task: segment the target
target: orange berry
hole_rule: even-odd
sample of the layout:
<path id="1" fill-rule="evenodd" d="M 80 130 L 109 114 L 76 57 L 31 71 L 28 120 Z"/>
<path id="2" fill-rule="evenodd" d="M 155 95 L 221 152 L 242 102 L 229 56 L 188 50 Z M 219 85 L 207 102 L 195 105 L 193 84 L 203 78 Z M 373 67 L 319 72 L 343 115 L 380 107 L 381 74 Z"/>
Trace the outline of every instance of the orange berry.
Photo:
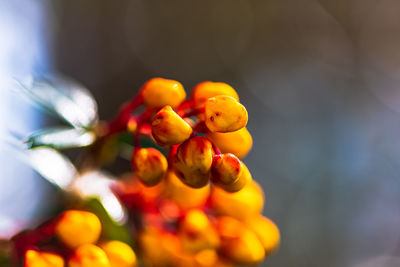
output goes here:
<path id="1" fill-rule="evenodd" d="M 130 246 L 122 242 L 118 241 L 110 241 L 102 243 L 100 247 L 103 249 L 107 256 L 111 267 L 133 267 L 137 266 L 137 258 L 135 253 Z"/>
<path id="2" fill-rule="evenodd" d="M 220 95 L 208 99 L 205 104 L 205 122 L 208 129 L 212 132 L 231 132 L 236 131 L 246 126 L 248 119 L 248 114 L 246 108 L 235 99 L 229 96 Z"/>
<path id="3" fill-rule="evenodd" d="M 194 262 L 196 267 L 215 267 L 217 263 L 218 259 L 218 255 L 214 249 L 205 249 L 199 252 L 194 255 Z"/>
<path id="4" fill-rule="evenodd" d="M 230 260 L 237 264 L 244 265 L 254 265 L 259 263 L 264 259 L 265 255 L 264 248 L 254 232 L 247 228 L 246 225 L 235 219 L 230 217 L 219 217 L 216 222 L 217 228 L 221 238 L 221 245 L 220 252 L 226 257 Z"/>
<path id="5" fill-rule="evenodd" d="M 177 81 L 160 78 L 153 78 L 146 82 L 141 89 L 143 100 L 147 107 L 152 108 L 160 108 L 169 105 L 174 108 L 178 107 L 182 103 L 186 97 L 186 93 L 181 83 Z"/>
<path id="6" fill-rule="evenodd" d="M 185 184 L 195 188 L 199 188 L 204 186 L 208 184 L 211 175 L 210 171 L 212 162 L 213 153 L 212 144 L 206 137 L 196 136 L 186 141 L 179 146 L 177 153 L 175 157 L 174 164 L 175 171 L 177 175 Z"/>
<path id="7" fill-rule="evenodd" d="M 76 210 L 68 210 L 63 213 L 59 218 L 56 224 L 56 233 L 59 239 L 66 245 L 71 248 L 75 248 L 79 246 L 84 244 L 95 243 L 99 239 L 101 232 L 101 223 L 97 216 L 93 213 L 84 211 Z"/>
<path id="8" fill-rule="evenodd" d="M 64 265 L 64 261 L 62 257 L 56 254 L 47 252 L 40 252 L 33 250 L 27 250 L 25 253 L 24 263 L 24 267 L 63 267 Z"/>
<path id="9" fill-rule="evenodd" d="M 269 219 L 261 215 L 257 215 L 246 220 L 246 223 L 251 230 L 255 233 L 263 245 L 267 255 L 269 255 L 276 251 L 279 245 L 280 241 L 280 232 L 276 224 Z"/>
<path id="10" fill-rule="evenodd" d="M 140 248 L 143 261 L 146 266 L 154 267 L 163 266 L 174 266 L 175 256 L 178 251 L 180 251 L 180 244 L 179 240 L 176 235 L 171 234 L 164 231 L 155 227 L 146 227 L 138 233 L 138 244 Z"/>
<path id="11" fill-rule="evenodd" d="M 249 132 L 246 127 L 244 127 L 237 131 L 226 133 L 211 132 L 207 132 L 206 135 L 223 153 L 231 153 L 237 156 L 238 158 L 242 158 L 246 156 L 252 147 L 253 141 L 251 136 Z"/>
<path id="12" fill-rule="evenodd" d="M 195 208 L 203 206 L 206 202 L 210 194 L 210 187 L 209 185 L 199 188 L 195 188 L 185 185 L 176 175 L 173 171 L 168 171 L 165 182 L 165 190 L 164 195 L 165 193 L 166 198 L 172 201 L 177 204 L 180 208 L 186 210 L 191 208 Z"/>
<path id="13" fill-rule="evenodd" d="M 182 246 L 185 252 L 195 253 L 205 249 L 214 249 L 218 247 L 219 243 L 219 238 L 216 232 L 205 213 L 201 210 L 195 209 L 188 212 L 180 223 L 180 228 L 179 235 L 182 241 Z"/>
<path id="14" fill-rule="evenodd" d="M 214 209 L 218 214 L 223 215 L 230 216 L 242 220 L 260 213 L 262 211 L 264 203 L 264 197 L 263 192 L 260 186 L 253 180 L 250 180 L 240 191 L 233 193 L 229 193 L 222 189 L 217 187 L 213 187 L 211 195 L 211 201 Z"/>
<path id="15" fill-rule="evenodd" d="M 105 252 L 99 247 L 95 245 L 91 244 L 85 244 L 78 247 L 74 252 L 69 259 L 68 264 L 69 267 L 111 267 L 107 256 Z"/>
<path id="16" fill-rule="evenodd" d="M 236 91 L 229 85 L 225 83 L 219 82 L 204 81 L 200 83 L 195 86 L 192 92 L 192 97 L 195 104 L 195 106 L 199 106 L 204 105 L 204 104 L 208 98 L 214 97 L 220 95 L 224 95 L 232 97 L 238 101 L 239 101 L 239 97 Z"/>
<path id="17" fill-rule="evenodd" d="M 241 167 L 241 171 L 239 177 L 233 183 L 229 184 L 224 183 L 220 181 L 216 180 L 213 181 L 215 185 L 230 193 L 234 193 L 240 191 L 244 186 L 252 181 L 252 177 L 248 169 L 244 163 L 240 162 Z"/>
<path id="18" fill-rule="evenodd" d="M 189 124 L 183 119 L 169 106 L 165 106 L 156 114 L 152 122 L 152 134 L 157 143 L 161 145 L 176 145 L 181 143 L 189 138 L 193 131 Z"/>
<path id="19" fill-rule="evenodd" d="M 148 186 L 153 186 L 159 183 L 164 176 L 166 172 L 168 167 L 168 163 L 165 157 L 161 152 L 154 148 L 139 148 L 134 151 L 132 158 L 132 166 L 133 170 L 142 183 Z"/>
<path id="20" fill-rule="evenodd" d="M 212 178 L 213 182 L 217 183 L 221 183 L 225 185 L 229 185 L 237 181 L 242 171 L 241 164 L 240 160 L 233 154 L 228 153 L 226 154 L 214 155 L 211 168 Z"/>

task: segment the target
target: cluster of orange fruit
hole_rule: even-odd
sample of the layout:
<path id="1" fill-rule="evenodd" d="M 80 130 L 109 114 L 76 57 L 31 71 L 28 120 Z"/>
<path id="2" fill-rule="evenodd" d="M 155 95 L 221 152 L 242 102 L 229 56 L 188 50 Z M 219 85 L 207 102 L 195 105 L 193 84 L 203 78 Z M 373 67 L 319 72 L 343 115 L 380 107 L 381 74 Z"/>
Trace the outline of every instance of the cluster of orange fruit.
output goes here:
<path id="1" fill-rule="evenodd" d="M 131 161 L 133 172 L 123 175 L 113 190 L 128 210 L 135 229 L 135 248 L 139 259 L 147 266 L 207 267 L 216 266 L 222 267 L 257 264 L 277 249 L 280 241 L 280 234 L 276 224 L 261 215 L 264 204 L 264 193 L 242 161 L 252 147 L 252 138 L 246 127 L 248 116 L 246 109 L 239 101 L 238 93 L 226 83 L 203 82 L 195 86 L 188 101 L 183 86 L 177 81 L 155 77 L 144 84 L 138 96 L 124 105 L 115 120 L 109 123 L 100 136 L 101 140 L 125 131 L 133 133 L 135 146 Z M 135 252 L 128 245 L 118 241 L 98 242 L 102 226 L 96 215 L 84 211 L 70 210 L 63 213 L 57 220 L 55 234 L 71 253 L 64 255 L 28 249 L 25 254 L 25 267 L 48 266 L 64 266 L 64 259 L 70 267 L 133 267 L 138 265 Z M 153 147 L 140 147 L 139 138 L 142 134 L 150 138 L 156 143 Z M 146 106 L 141 114 L 135 114 L 135 109 L 142 105 Z M 164 155 L 161 151 L 167 151 L 168 155 Z"/>
<path id="2" fill-rule="evenodd" d="M 117 240 L 98 242 L 101 234 L 102 228 L 101 222 L 97 216 L 90 212 L 78 210 L 67 210 L 58 217 L 55 222 L 51 234 L 55 235 L 62 245 L 58 249 L 62 252 L 45 252 L 34 249 L 29 249 L 25 250 L 24 267 L 65 267 L 65 257 L 67 260 L 67 266 L 72 267 L 130 267 L 137 266 L 137 260 L 136 255 L 129 245 Z"/>
<path id="3" fill-rule="evenodd" d="M 140 255 L 146 266 L 187 266 L 192 267 L 250 265 L 256 264 L 275 251 L 280 241 L 279 230 L 273 222 L 261 215 L 264 204 L 264 195 L 262 189 L 252 178 L 250 171 L 240 159 L 246 156 L 252 146 L 252 138 L 246 127 L 248 116 L 246 109 L 239 101 L 238 93 L 226 83 L 202 82 L 193 89 L 190 99 L 185 101 L 186 95 L 184 88 L 179 82 L 160 78 L 154 78 L 145 83 L 141 90 L 139 97 L 151 114 L 148 124 L 149 135 L 160 146 L 168 148 L 169 156 L 165 156 L 156 148 L 135 148 L 132 158 L 132 173 L 125 176 L 121 185 L 116 191 L 122 201 L 135 214 L 139 214 L 140 220 L 137 233 L 137 243 Z M 141 126 L 146 128 L 146 124 L 137 120 L 133 128 L 131 118 L 131 129 L 137 132 Z"/>

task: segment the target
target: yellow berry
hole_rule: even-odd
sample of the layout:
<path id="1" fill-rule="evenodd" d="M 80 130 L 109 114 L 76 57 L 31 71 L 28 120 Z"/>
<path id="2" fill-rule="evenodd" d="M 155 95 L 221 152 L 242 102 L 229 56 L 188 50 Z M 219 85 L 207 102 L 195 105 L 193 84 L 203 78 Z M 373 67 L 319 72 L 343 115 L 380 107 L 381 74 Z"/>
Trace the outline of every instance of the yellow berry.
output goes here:
<path id="1" fill-rule="evenodd" d="M 241 164 L 240 160 L 233 154 L 228 153 L 226 154 L 214 155 L 211 169 L 212 177 L 213 182 L 220 183 L 225 185 L 229 185 L 235 182 L 239 177 L 242 171 Z"/>
<path id="2" fill-rule="evenodd" d="M 107 256 L 111 267 L 136 267 L 137 265 L 137 258 L 135 253 L 130 246 L 122 242 L 118 241 L 110 241 L 102 243 L 100 247 L 103 249 Z"/>
<path id="3" fill-rule="evenodd" d="M 195 209 L 188 212 L 185 216 L 180 223 L 179 235 L 182 241 L 182 246 L 185 252 L 195 253 L 205 249 L 213 249 L 218 247 L 219 243 L 219 238 L 216 232 L 205 213 L 201 210 Z"/>
<path id="4" fill-rule="evenodd" d="M 248 115 L 247 111 L 244 106 L 237 101 L 233 98 L 228 96 L 221 95 L 214 97 L 208 99 L 205 104 L 205 122 L 208 129 L 212 132 L 231 132 L 236 131 L 246 126 L 248 119 Z"/>
<path id="5" fill-rule="evenodd" d="M 168 165 L 167 159 L 165 157 L 161 152 L 154 148 L 139 148 L 134 151 L 132 158 L 132 167 L 134 172 L 141 181 L 144 184 L 148 186 L 153 186 L 159 183 L 167 171 Z"/>
<path id="6" fill-rule="evenodd" d="M 226 133 L 211 132 L 207 132 L 206 135 L 223 153 L 231 153 L 237 156 L 238 158 L 242 158 L 246 156 L 252 147 L 253 141 L 251 136 L 249 132 L 246 127 L 244 127 L 237 131 Z"/>
<path id="7" fill-rule="evenodd" d="M 176 235 L 171 234 L 164 231 L 155 227 L 146 227 L 138 233 L 138 244 L 140 248 L 143 261 L 146 266 L 154 267 L 163 266 L 174 266 L 175 256 L 178 250 L 180 252 L 180 244 L 179 240 Z"/>
<path id="8" fill-rule="evenodd" d="M 199 252 L 194 255 L 194 266 L 199 267 L 215 267 L 217 263 L 218 259 L 218 255 L 214 249 L 205 249 Z"/>
<path id="9" fill-rule="evenodd" d="M 199 188 L 195 188 L 185 185 L 176 175 L 173 171 L 169 171 L 166 178 L 165 183 L 165 190 L 164 195 L 165 193 L 166 198 L 172 201 L 178 205 L 181 209 L 185 210 L 199 207 L 203 206 L 206 202 L 210 194 L 210 187 L 209 185 Z"/>
<path id="10" fill-rule="evenodd" d="M 280 232 L 276 224 L 269 219 L 261 215 L 257 215 L 246 220 L 246 223 L 251 230 L 255 233 L 263 245 L 267 255 L 269 255 L 276 251 L 279 245 L 280 241 Z"/>
<path id="11" fill-rule="evenodd" d="M 101 232 L 101 223 L 97 216 L 93 213 L 84 211 L 76 210 L 68 210 L 63 213 L 57 221 L 55 230 L 58 237 L 64 244 L 71 248 L 75 248 L 79 246 L 84 244 L 95 243 L 99 239 Z"/>
<path id="12" fill-rule="evenodd" d="M 229 85 L 225 83 L 219 82 L 204 81 L 200 83 L 195 86 L 192 92 L 192 96 L 195 106 L 200 106 L 204 105 L 204 104 L 208 98 L 214 97 L 220 95 L 224 95 L 232 97 L 238 101 L 239 101 L 239 97 L 236 91 Z"/>
<path id="13" fill-rule="evenodd" d="M 152 122 L 152 134 L 157 143 L 161 145 L 176 145 L 181 143 L 189 138 L 193 131 L 189 124 L 183 119 L 169 106 L 164 106 L 155 116 Z"/>
<path id="14" fill-rule="evenodd" d="M 195 188 L 199 188 L 204 186 L 208 184 L 211 175 L 210 171 L 212 162 L 213 152 L 212 144 L 206 137 L 196 136 L 186 141 L 179 146 L 174 162 L 175 171 L 177 175 L 185 184 Z"/>
<path id="15" fill-rule="evenodd" d="M 265 255 L 264 248 L 254 232 L 247 228 L 245 224 L 231 217 L 218 217 L 216 225 L 221 238 L 221 243 L 220 252 L 226 257 L 230 260 L 237 264 L 244 265 L 255 265 L 259 263 L 264 259 Z"/>
<path id="16" fill-rule="evenodd" d="M 111 267 L 108 258 L 106 254 L 102 249 L 95 245 L 91 244 L 86 244 L 78 247 L 74 252 L 69 259 L 68 264 L 69 267 Z"/>
<path id="17" fill-rule="evenodd" d="M 152 108 L 160 108 L 169 105 L 174 108 L 178 107 L 182 103 L 186 97 L 186 93 L 181 83 L 177 81 L 167 79 L 159 78 L 153 78 L 146 82 L 141 89 L 143 100 L 147 107 Z"/>
<path id="18" fill-rule="evenodd" d="M 64 261 L 62 257 L 56 254 L 47 252 L 40 252 L 33 250 L 28 250 L 25 252 L 24 267 L 63 267 L 64 265 Z"/>
<path id="19" fill-rule="evenodd" d="M 217 186 L 228 192 L 232 193 L 240 191 L 244 186 L 252 181 L 252 177 L 251 174 L 248 169 L 244 163 L 240 161 L 240 168 L 241 170 L 239 176 L 234 182 L 230 183 L 225 183 L 221 180 L 213 179 L 213 183 Z"/>
<path id="20" fill-rule="evenodd" d="M 260 186 L 253 180 L 245 184 L 245 186 L 239 191 L 234 193 L 227 192 L 222 189 L 217 187 L 213 187 L 211 195 L 211 201 L 215 211 L 221 215 L 225 215 L 233 217 L 242 220 L 260 213 L 262 211 L 264 203 L 264 197 L 263 192 Z"/>

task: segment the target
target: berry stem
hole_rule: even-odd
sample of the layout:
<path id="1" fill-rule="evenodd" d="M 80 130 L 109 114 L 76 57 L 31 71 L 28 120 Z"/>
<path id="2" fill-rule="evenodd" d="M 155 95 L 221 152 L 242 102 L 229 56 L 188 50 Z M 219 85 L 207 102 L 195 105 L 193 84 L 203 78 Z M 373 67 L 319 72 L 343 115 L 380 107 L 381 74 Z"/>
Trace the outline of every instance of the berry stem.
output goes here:
<path id="1" fill-rule="evenodd" d="M 143 99 L 140 93 L 139 95 L 135 97 L 130 101 L 124 105 L 123 105 L 118 114 L 108 125 L 108 131 L 106 135 L 107 136 L 126 130 L 127 122 L 128 124 L 130 117 L 131 119 L 131 113 L 142 104 L 143 104 Z"/>

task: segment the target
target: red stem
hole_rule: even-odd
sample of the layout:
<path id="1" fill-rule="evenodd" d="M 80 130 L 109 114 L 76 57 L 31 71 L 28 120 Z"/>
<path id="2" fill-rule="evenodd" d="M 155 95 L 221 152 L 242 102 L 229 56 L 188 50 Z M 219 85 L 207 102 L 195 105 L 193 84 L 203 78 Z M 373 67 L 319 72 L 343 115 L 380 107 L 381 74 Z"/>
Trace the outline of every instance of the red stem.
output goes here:
<path id="1" fill-rule="evenodd" d="M 107 136 L 126 130 L 127 122 L 128 124 L 130 117 L 131 119 L 131 113 L 143 103 L 143 99 L 141 95 L 139 94 L 138 96 L 134 97 L 131 101 L 124 105 L 123 105 L 118 114 L 108 125 L 108 131 L 106 135 Z"/>

